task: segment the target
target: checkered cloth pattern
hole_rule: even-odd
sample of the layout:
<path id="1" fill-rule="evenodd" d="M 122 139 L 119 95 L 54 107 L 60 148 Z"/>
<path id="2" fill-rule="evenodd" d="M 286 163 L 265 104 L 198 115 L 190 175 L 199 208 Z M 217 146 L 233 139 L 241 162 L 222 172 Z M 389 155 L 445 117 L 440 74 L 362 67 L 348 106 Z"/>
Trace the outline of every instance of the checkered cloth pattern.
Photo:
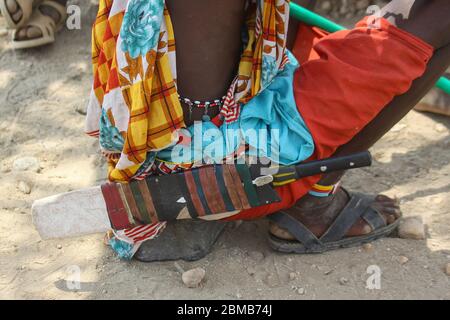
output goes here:
<path id="1" fill-rule="evenodd" d="M 108 178 L 112 181 L 128 181 L 133 179 L 146 163 L 147 153 L 164 149 L 178 141 L 180 128 L 185 127 L 182 108 L 178 98 L 176 83 L 176 67 L 175 40 L 171 19 L 164 0 L 100 0 L 98 14 L 92 30 L 92 59 L 94 80 L 89 104 L 85 132 L 94 137 L 100 136 L 100 140 L 112 137 L 121 140 L 121 152 L 109 150 L 101 143 L 103 154 L 107 155 L 109 166 Z M 286 55 L 285 49 L 289 12 L 289 0 L 249 0 L 247 4 L 247 21 L 248 34 L 237 75 L 230 87 L 221 112 L 227 123 L 235 122 L 239 117 L 241 105 L 246 103 L 266 87 L 282 67 Z M 162 17 L 158 17 L 159 29 L 155 31 L 159 36 L 154 47 L 137 55 L 124 47 L 123 29 L 128 20 L 139 19 L 134 8 L 148 10 L 147 14 L 154 14 L 161 5 Z M 101 124 L 106 119 L 110 126 L 103 128 Z"/>

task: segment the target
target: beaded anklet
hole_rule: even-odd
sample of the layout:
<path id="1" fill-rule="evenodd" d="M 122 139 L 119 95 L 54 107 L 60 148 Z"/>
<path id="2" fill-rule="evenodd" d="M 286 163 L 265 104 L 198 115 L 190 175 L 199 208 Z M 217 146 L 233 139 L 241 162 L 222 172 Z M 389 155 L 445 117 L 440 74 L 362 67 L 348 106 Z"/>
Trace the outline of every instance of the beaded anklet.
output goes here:
<path id="1" fill-rule="evenodd" d="M 333 194 L 335 194 L 334 193 L 339 185 L 339 183 L 337 184 L 328 186 L 324 186 L 319 184 L 315 184 L 309 192 L 310 195 L 317 197 L 327 197 Z"/>

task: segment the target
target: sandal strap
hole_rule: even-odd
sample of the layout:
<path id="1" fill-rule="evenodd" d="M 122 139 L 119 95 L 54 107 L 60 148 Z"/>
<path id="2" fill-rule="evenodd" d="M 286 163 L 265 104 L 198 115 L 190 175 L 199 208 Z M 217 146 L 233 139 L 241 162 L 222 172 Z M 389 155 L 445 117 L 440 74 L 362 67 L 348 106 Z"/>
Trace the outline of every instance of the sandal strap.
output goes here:
<path id="1" fill-rule="evenodd" d="M 320 239 L 323 242 L 332 242 L 337 241 L 343 239 L 350 229 L 367 209 L 367 204 L 360 197 L 353 195 L 344 209 L 340 213 L 337 217 L 332 224 Z"/>
<path id="2" fill-rule="evenodd" d="M 66 7 L 63 5 L 55 1 L 51 0 L 45 0 L 39 5 L 42 6 L 47 6 L 51 7 L 57 11 L 59 15 L 60 19 L 57 22 L 53 21 L 54 22 L 56 26 L 56 30 L 54 31 L 59 31 L 59 29 L 63 26 L 65 21 L 66 21 L 67 15 Z"/>
<path id="3" fill-rule="evenodd" d="M 268 216 L 268 219 L 275 223 L 280 227 L 287 230 L 290 234 L 296 238 L 296 240 L 303 244 L 307 250 L 311 250 L 316 252 L 321 251 L 324 246 L 323 245 L 322 241 L 317 238 L 310 230 L 299 221 L 294 218 L 286 212 L 281 211 Z"/>
<path id="4" fill-rule="evenodd" d="M 0 7 L 4 17 L 7 23 L 9 28 L 16 29 L 24 26 L 32 15 L 33 9 L 39 5 L 43 0 L 33 0 L 35 1 L 27 0 L 15 0 L 18 6 L 22 12 L 22 16 L 18 22 L 14 22 L 10 13 L 6 5 L 6 0 L 0 0 Z"/>
<path id="5" fill-rule="evenodd" d="M 317 238 L 306 226 L 286 212 L 281 211 L 267 217 L 281 228 L 286 230 L 300 242 L 305 247 L 306 251 L 320 252 L 324 248 L 326 243 L 336 242 L 344 239 L 349 230 L 356 223 L 358 219 L 362 218 L 371 226 L 373 231 L 388 226 L 381 213 L 372 207 L 373 197 L 358 193 L 352 193 L 343 188 L 341 189 L 349 195 L 349 201 L 343 210 L 339 214 L 331 225 L 321 237 Z"/>
<path id="6" fill-rule="evenodd" d="M 43 14 L 39 12 L 35 12 L 28 23 L 27 26 L 28 27 L 32 26 L 37 28 L 41 30 L 42 34 L 42 36 L 38 39 L 42 38 L 53 37 L 55 33 L 55 30 L 56 26 L 54 20 L 48 16 L 44 15 Z M 13 41 L 21 42 L 26 41 L 31 41 L 36 39 L 26 40 L 16 40 L 16 35 L 18 31 L 19 30 L 15 30 L 13 34 Z"/>
<path id="7" fill-rule="evenodd" d="M 386 220 L 384 218 L 381 213 L 372 207 L 373 202 L 375 201 L 375 197 L 367 195 L 360 193 L 351 193 L 345 189 L 348 195 L 356 197 L 361 199 L 363 203 L 367 208 L 361 216 L 371 227 L 373 231 L 383 227 L 387 226 Z"/>
<path id="8" fill-rule="evenodd" d="M 387 225 L 385 220 L 382 216 L 379 211 L 376 210 L 369 206 L 361 217 L 371 226 L 372 230 L 376 230 L 386 226 Z"/>

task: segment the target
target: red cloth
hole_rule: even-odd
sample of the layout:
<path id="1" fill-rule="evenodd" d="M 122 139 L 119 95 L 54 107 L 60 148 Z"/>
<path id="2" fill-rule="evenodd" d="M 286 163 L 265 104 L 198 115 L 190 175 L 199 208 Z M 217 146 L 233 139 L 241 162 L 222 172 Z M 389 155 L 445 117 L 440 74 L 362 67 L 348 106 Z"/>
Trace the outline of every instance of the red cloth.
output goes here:
<path id="1" fill-rule="evenodd" d="M 294 92 L 298 109 L 310 130 L 315 142 L 315 151 L 310 160 L 329 158 L 341 146 L 347 143 L 359 132 L 395 97 L 408 91 L 413 81 L 423 75 L 428 62 L 433 54 L 433 47 L 416 37 L 392 25 L 387 20 L 381 19 L 381 29 L 369 29 L 366 17 L 352 29 L 329 34 L 317 28 L 300 25 L 293 51 L 293 53 L 301 64 L 294 77 Z M 283 209 L 291 207 L 310 190 L 312 186 L 320 180 L 320 175 L 302 179 L 289 185 L 276 188 L 283 202 L 243 211 L 228 220 L 251 219 L 259 218 Z"/>

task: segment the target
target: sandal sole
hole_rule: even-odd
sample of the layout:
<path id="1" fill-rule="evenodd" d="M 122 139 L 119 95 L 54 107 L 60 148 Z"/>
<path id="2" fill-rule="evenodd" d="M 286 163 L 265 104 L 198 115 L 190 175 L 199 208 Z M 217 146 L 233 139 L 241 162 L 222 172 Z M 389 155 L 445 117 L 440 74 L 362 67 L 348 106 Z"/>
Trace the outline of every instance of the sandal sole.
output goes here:
<path id="1" fill-rule="evenodd" d="M 296 241 L 289 241 L 280 239 L 270 234 L 269 235 L 269 241 L 270 247 L 276 251 L 284 253 L 297 254 L 317 254 L 342 248 L 349 248 L 359 246 L 364 244 L 369 243 L 392 234 L 397 228 L 401 219 L 399 219 L 392 224 L 374 231 L 367 235 L 355 237 L 350 237 L 334 242 L 324 243 L 323 248 L 314 250 L 307 249 L 300 243 Z"/>

